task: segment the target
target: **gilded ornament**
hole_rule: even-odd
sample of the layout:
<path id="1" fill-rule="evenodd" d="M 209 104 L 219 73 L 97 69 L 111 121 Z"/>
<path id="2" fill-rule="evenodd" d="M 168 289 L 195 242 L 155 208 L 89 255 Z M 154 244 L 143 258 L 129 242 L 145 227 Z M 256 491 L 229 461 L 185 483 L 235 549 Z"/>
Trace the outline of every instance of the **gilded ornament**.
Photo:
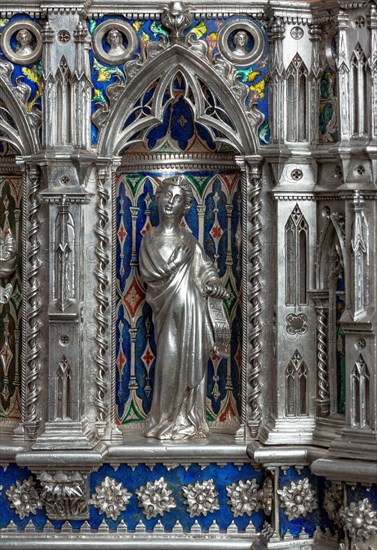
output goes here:
<path id="1" fill-rule="evenodd" d="M 169 512 L 171 509 L 177 507 L 172 496 L 172 491 L 168 487 L 163 477 L 153 482 L 147 482 L 147 484 L 137 489 L 136 493 L 140 506 L 148 520 L 159 515 L 163 516 L 165 512 Z"/>
<path id="2" fill-rule="evenodd" d="M 285 513 L 290 521 L 301 516 L 306 517 L 307 514 L 312 512 L 319 507 L 316 497 L 316 492 L 311 487 L 308 477 L 297 481 L 298 482 L 292 481 L 285 486 L 280 490 L 277 491 L 280 497 L 281 503 L 281 507 L 285 509 Z"/>
<path id="3" fill-rule="evenodd" d="M 104 514 L 109 518 L 116 520 L 119 516 L 126 508 L 132 495 L 129 491 L 123 487 L 121 482 L 118 482 L 113 478 L 106 476 L 102 483 L 95 488 L 96 493 L 92 496 L 92 503 L 99 511 L 99 513 Z"/>
<path id="4" fill-rule="evenodd" d="M 215 486 L 214 481 L 211 479 L 203 482 L 195 482 L 195 484 L 191 484 L 182 487 L 183 493 L 185 497 L 185 503 L 191 518 L 192 517 L 202 515 L 206 516 L 208 514 L 220 509 L 218 498 L 218 493 Z"/>

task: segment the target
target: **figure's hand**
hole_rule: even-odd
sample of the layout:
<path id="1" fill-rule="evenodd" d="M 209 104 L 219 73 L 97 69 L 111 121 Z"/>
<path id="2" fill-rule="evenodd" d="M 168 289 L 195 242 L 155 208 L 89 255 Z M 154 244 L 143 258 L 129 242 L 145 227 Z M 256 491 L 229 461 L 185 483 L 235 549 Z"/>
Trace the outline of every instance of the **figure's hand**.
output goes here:
<path id="1" fill-rule="evenodd" d="M 206 285 L 206 291 L 207 295 L 208 295 L 215 298 L 224 299 L 228 299 L 229 295 L 226 289 L 222 286 L 213 282 L 208 282 Z"/>
<path id="2" fill-rule="evenodd" d="M 191 259 L 192 255 L 193 255 L 193 251 L 191 247 L 182 242 L 173 252 L 169 260 L 169 263 L 171 263 L 177 267 L 181 266 L 182 264 Z"/>

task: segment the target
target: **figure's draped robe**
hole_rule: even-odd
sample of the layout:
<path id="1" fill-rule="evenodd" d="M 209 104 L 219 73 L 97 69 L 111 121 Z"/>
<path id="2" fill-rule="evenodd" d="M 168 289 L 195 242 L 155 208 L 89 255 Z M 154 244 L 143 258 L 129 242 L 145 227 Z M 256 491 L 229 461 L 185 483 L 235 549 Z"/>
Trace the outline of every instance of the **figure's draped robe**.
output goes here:
<path id="1" fill-rule="evenodd" d="M 140 252 L 140 271 L 143 279 L 147 284 L 146 300 L 152 308 L 157 348 L 152 405 L 145 433 L 146 436 L 162 439 L 176 439 L 195 436 L 204 438 L 208 433 L 208 425 L 206 419 L 206 408 L 207 364 L 210 352 L 214 344 L 214 337 L 204 292 L 207 282 L 214 281 L 220 284 L 215 268 L 196 239 L 187 231 L 183 231 L 184 244 L 190 247 L 193 253 L 191 257 L 178 267 L 169 267 L 159 253 L 158 241 L 152 228 L 143 239 Z"/>

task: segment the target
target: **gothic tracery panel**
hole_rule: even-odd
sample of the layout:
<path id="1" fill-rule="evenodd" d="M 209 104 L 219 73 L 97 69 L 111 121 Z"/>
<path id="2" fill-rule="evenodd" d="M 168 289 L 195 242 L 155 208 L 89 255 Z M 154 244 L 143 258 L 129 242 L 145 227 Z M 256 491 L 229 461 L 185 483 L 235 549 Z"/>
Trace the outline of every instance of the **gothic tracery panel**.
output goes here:
<path id="1" fill-rule="evenodd" d="M 308 225 L 297 203 L 286 224 L 285 229 L 286 256 L 285 260 L 286 266 L 286 305 L 307 305 L 308 249 Z"/>
<path id="2" fill-rule="evenodd" d="M 286 416 L 306 416 L 308 413 L 308 400 L 307 387 L 308 369 L 301 355 L 297 349 L 291 359 L 285 371 L 286 387 Z"/>

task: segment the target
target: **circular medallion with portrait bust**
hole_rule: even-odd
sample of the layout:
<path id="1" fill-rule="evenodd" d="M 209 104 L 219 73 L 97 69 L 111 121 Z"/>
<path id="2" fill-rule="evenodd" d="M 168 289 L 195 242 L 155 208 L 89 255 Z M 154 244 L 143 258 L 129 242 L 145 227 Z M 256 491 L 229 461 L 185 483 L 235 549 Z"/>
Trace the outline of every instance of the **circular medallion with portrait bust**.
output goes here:
<path id="1" fill-rule="evenodd" d="M 18 20 L 7 25 L 0 35 L 0 46 L 5 56 L 11 61 L 20 65 L 28 65 L 38 60 L 41 56 L 42 52 L 41 27 L 36 23 L 30 20 Z"/>
<path id="2" fill-rule="evenodd" d="M 93 38 L 93 47 L 95 55 L 99 60 L 109 65 L 120 65 L 130 59 L 134 54 L 138 45 L 138 40 L 134 29 L 125 21 L 118 19 L 110 19 L 99 24 L 94 33 Z"/>
<path id="3" fill-rule="evenodd" d="M 237 65 L 244 66 L 249 65 L 257 61 L 263 53 L 264 45 L 264 38 L 261 29 L 254 23 L 247 19 L 237 19 L 221 27 L 218 37 L 218 48 L 222 55 L 228 60 Z"/>

